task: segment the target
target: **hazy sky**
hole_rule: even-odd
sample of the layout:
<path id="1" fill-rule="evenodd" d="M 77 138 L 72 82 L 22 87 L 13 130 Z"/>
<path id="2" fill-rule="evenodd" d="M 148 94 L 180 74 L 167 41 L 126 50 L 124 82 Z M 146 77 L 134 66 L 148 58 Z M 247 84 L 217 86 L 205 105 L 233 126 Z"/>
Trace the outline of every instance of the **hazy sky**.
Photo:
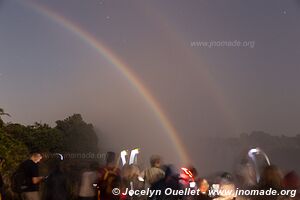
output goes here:
<path id="1" fill-rule="evenodd" d="M 202 136 L 229 136 L 260 129 L 275 134 L 294 135 L 300 133 L 300 36 L 300 2 L 296 0 L 254 0 L 250 1 L 234 0 L 221 1 L 213 0 L 80 0 L 41 0 L 35 1 L 70 20 L 100 40 L 133 70 L 141 81 L 157 100 L 187 146 Z M 13 116 L 5 120 L 29 124 L 38 121 L 54 124 L 55 120 L 64 118 L 74 113 L 81 113 L 85 119 L 103 131 L 102 138 L 107 144 L 117 146 L 116 139 L 122 137 L 121 146 L 143 146 L 150 149 L 157 138 L 170 147 L 168 151 L 174 150 L 159 121 L 143 98 L 129 83 L 124 76 L 101 55 L 75 34 L 39 12 L 24 0 L 1 0 L 0 5 L 0 106 Z M 208 47 L 204 46 L 192 47 L 191 42 L 234 42 L 232 41 L 249 42 L 254 46 L 237 47 L 221 46 Z M 162 146 L 155 151 L 161 151 Z"/>

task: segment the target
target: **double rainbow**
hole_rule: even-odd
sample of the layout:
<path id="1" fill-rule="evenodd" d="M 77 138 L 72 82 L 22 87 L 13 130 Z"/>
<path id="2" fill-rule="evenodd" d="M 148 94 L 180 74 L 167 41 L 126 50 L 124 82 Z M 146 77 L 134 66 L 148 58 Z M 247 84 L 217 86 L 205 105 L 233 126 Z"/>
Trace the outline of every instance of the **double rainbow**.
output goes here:
<path id="1" fill-rule="evenodd" d="M 158 119 L 174 145 L 177 151 L 179 157 L 182 163 L 186 163 L 190 162 L 188 154 L 179 136 L 179 134 L 168 118 L 159 104 L 148 89 L 142 83 L 134 72 L 130 68 L 126 63 L 121 60 L 106 46 L 97 38 L 92 35 L 86 31 L 77 24 L 69 20 L 63 16 L 55 12 L 49 8 L 36 3 L 31 1 L 26 1 L 26 5 L 33 9 L 38 13 L 44 16 L 50 20 L 58 24 L 78 37 L 82 40 L 101 55 L 121 73 L 122 73 L 127 80 L 138 92 L 143 98 L 153 111 L 155 115 Z"/>

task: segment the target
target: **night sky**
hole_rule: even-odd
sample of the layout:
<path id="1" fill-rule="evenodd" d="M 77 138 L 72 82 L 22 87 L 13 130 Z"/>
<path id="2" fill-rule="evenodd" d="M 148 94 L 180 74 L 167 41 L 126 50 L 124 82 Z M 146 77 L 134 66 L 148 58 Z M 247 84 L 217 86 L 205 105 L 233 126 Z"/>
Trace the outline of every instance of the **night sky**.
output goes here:
<path id="1" fill-rule="evenodd" d="M 151 108 L 117 68 L 74 33 L 37 10 L 33 5 L 38 4 L 67 19 L 98 39 L 132 70 L 141 82 L 151 93 L 174 126 L 186 146 L 203 136 L 229 137 L 256 130 L 261 130 L 277 135 L 282 134 L 292 136 L 300 133 L 300 22 L 300 2 L 296 0 L 254 0 L 250 1 L 232 0 L 222 1 L 208 0 L 50 0 L 29 1 L 25 0 L 1 0 L 0 5 L 0 106 L 13 117 L 4 119 L 8 121 L 30 124 L 36 121 L 54 125 L 56 120 L 64 118 L 74 113 L 81 113 L 86 121 L 93 123 L 102 133 L 101 138 L 108 147 L 141 146 L 150 150 L 158 138 L 162 143 L 154 151 L 175 151 L 159 120 L 153 113 Z M 193 46 L 192 42 L 234 42 L 253 44 L 238 47 L 226 46 Z M 117 140 L 122 137 L 122 141 Z"/>

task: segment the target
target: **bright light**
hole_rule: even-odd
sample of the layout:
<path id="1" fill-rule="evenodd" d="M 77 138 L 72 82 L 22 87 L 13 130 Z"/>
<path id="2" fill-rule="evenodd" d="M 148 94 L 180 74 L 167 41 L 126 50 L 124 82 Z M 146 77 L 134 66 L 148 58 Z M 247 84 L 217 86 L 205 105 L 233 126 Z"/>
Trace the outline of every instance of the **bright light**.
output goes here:
<path id="1" fill-rule="evenodd" d="M 196 182 L 190 182 L 190 187 L 192 188 L 196 187 Z"/>
<path id="2" fill-rule="evenodd" d="M 257 182 L 259 182 L 260 178 L 260 176 L 258 172 L 259 170 L 258 171 L 258 166 L 256 158 L 257 155 L 262 155 L 265 159 L 268 165 L 270 165 L 270 161 L 267 155 L 264 151 L 259 148 L 253 148 L 255 149 L 250 149 L 248 153 L 248 156 L 251 158 L 255 165 L 256 175 Z"/>
<path id="3" fill-rule="evenodd" d="M 64 159 L 63 155 L 59 153 L 56 153 L 56 156 L 57 154 L 62 162 Z"/>
<path id="4" fill-rule="evenodd" d="M 256 149 L 250 149 L 248 153 L 248 154 L 250 157 L 254 154 L 260 153 L 258 152 L 260 151 L 259 148 L 254 148 Z"/>
<path id="5" fill-rule="evenodd" d="M 135 160 L 135 158 L 137 155 L 138 153 L 139 155 L 139 150 L 137 147 L 135 150 L 134 148 L 131 152 L 129 163 L 129 164 L 133 164 Z"/>
<path id="6" fill-rule="evenodd" d="M 252 158 L 253 160 L 254 158 L 254 156 L 259 154 L 263 155 L 268 165 L 270 165 L 270 161 L 266 153 L 259 148 L 254 148 L 256 149 L 250 149 L 248 153 L 248 156 Z"/>
<path id="7" fill-rule="evenodd" d="M 125 150 L 121 151 L 121 152 L 120 156 L 122 161 L 123 167 L 126 163 L 126 160 L 127 152 L 128 151 Z"/>
<path id="8" fill-rule="evenodd" d="M 181 170 L 183 170 L 185 174 L 189 176 L 191 178 L 193 178 L 193 175 L 189 169 L 185 168 L 181 168 Z"/>
<path id="9" fill-rule="evenodd" d="M 140 182 L 144 182 L 145 181 L 143 177 L 139 176 L 138 175 L 138 179 Z"/>

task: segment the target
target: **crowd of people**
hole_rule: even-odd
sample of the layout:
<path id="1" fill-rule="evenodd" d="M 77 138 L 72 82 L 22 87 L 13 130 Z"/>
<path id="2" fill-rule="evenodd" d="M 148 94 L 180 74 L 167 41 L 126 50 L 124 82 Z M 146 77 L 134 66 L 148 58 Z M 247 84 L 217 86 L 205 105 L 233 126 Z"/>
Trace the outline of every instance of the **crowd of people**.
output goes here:
<path id="1" fill-rule="evenodd" d="M 258 181 L 253 169 L 248 162 L 242 163 L 240 167 L 234 175 L 229 173 L 225 172 L 211 179 L 206 179 L 198 176 L 197 170 L 193 167 L 183 168 L 178 172 L 173 165 L 163 165 L 160 156 L 156 155 L 151 156 L 150 161 L 150 167 L 142 170 L 135 164 L 125 164 L 120 167 L 119 158 L 114 152 L 108 152 L 106 158 L 106 162 L 105 166 L 100 167 L 98 163 L 94 161 L 90 161 L 82 170 L 80 174 L 80 180 L 77 190 L 77 200 L 144 200 L 148 199 L 153 200 L 236 200 L 290 200 L 292 199 L 299 200 L 300 179 L 296 172 L 290 172 L 284 175 L 278 167 L 272 165 L 268 165 L 263 168 Z M 65 171 L 62 159 L 52 163 L 51 170 L 48 176 L 40 176 L 39 169 L 39 163 L 42 159 L 42 154 L 39 152 L 32 152 L 28 160 L 21 163 L 17 171 L 13 174 L 11 186 L 13 191 L 23 200 L 71 200 L 70 189 L 70 180 Z M 266 191 L 271 188 L 278 193 L 271 195 L 237 195 L 237 193 L 224 194 L 214 193 L 210 192 L 216 189 L 221 190 L 229 190 L 236 191 L 237 188 L 246 190 L 253 190 Z M 171 189 L 175 191 L 187 189 L 198 191 L 195 195 L 189 195 L 177 193 L 168 196 L 164 191 Z M 4 183 L 0 173 L 0 200 L 5 200 Z M 161 193 L 149 193 L 145 194 L 132 192 L 141 190 L 148 191 L 161 191 Z M 285 194 L 280 193 L 283 190 L 295 191 L 295 193 Z M 0 158 L 0 164 L 4 163 L 4 158 Z M 39 191 L 42 184 L 43 192 Z"/>

